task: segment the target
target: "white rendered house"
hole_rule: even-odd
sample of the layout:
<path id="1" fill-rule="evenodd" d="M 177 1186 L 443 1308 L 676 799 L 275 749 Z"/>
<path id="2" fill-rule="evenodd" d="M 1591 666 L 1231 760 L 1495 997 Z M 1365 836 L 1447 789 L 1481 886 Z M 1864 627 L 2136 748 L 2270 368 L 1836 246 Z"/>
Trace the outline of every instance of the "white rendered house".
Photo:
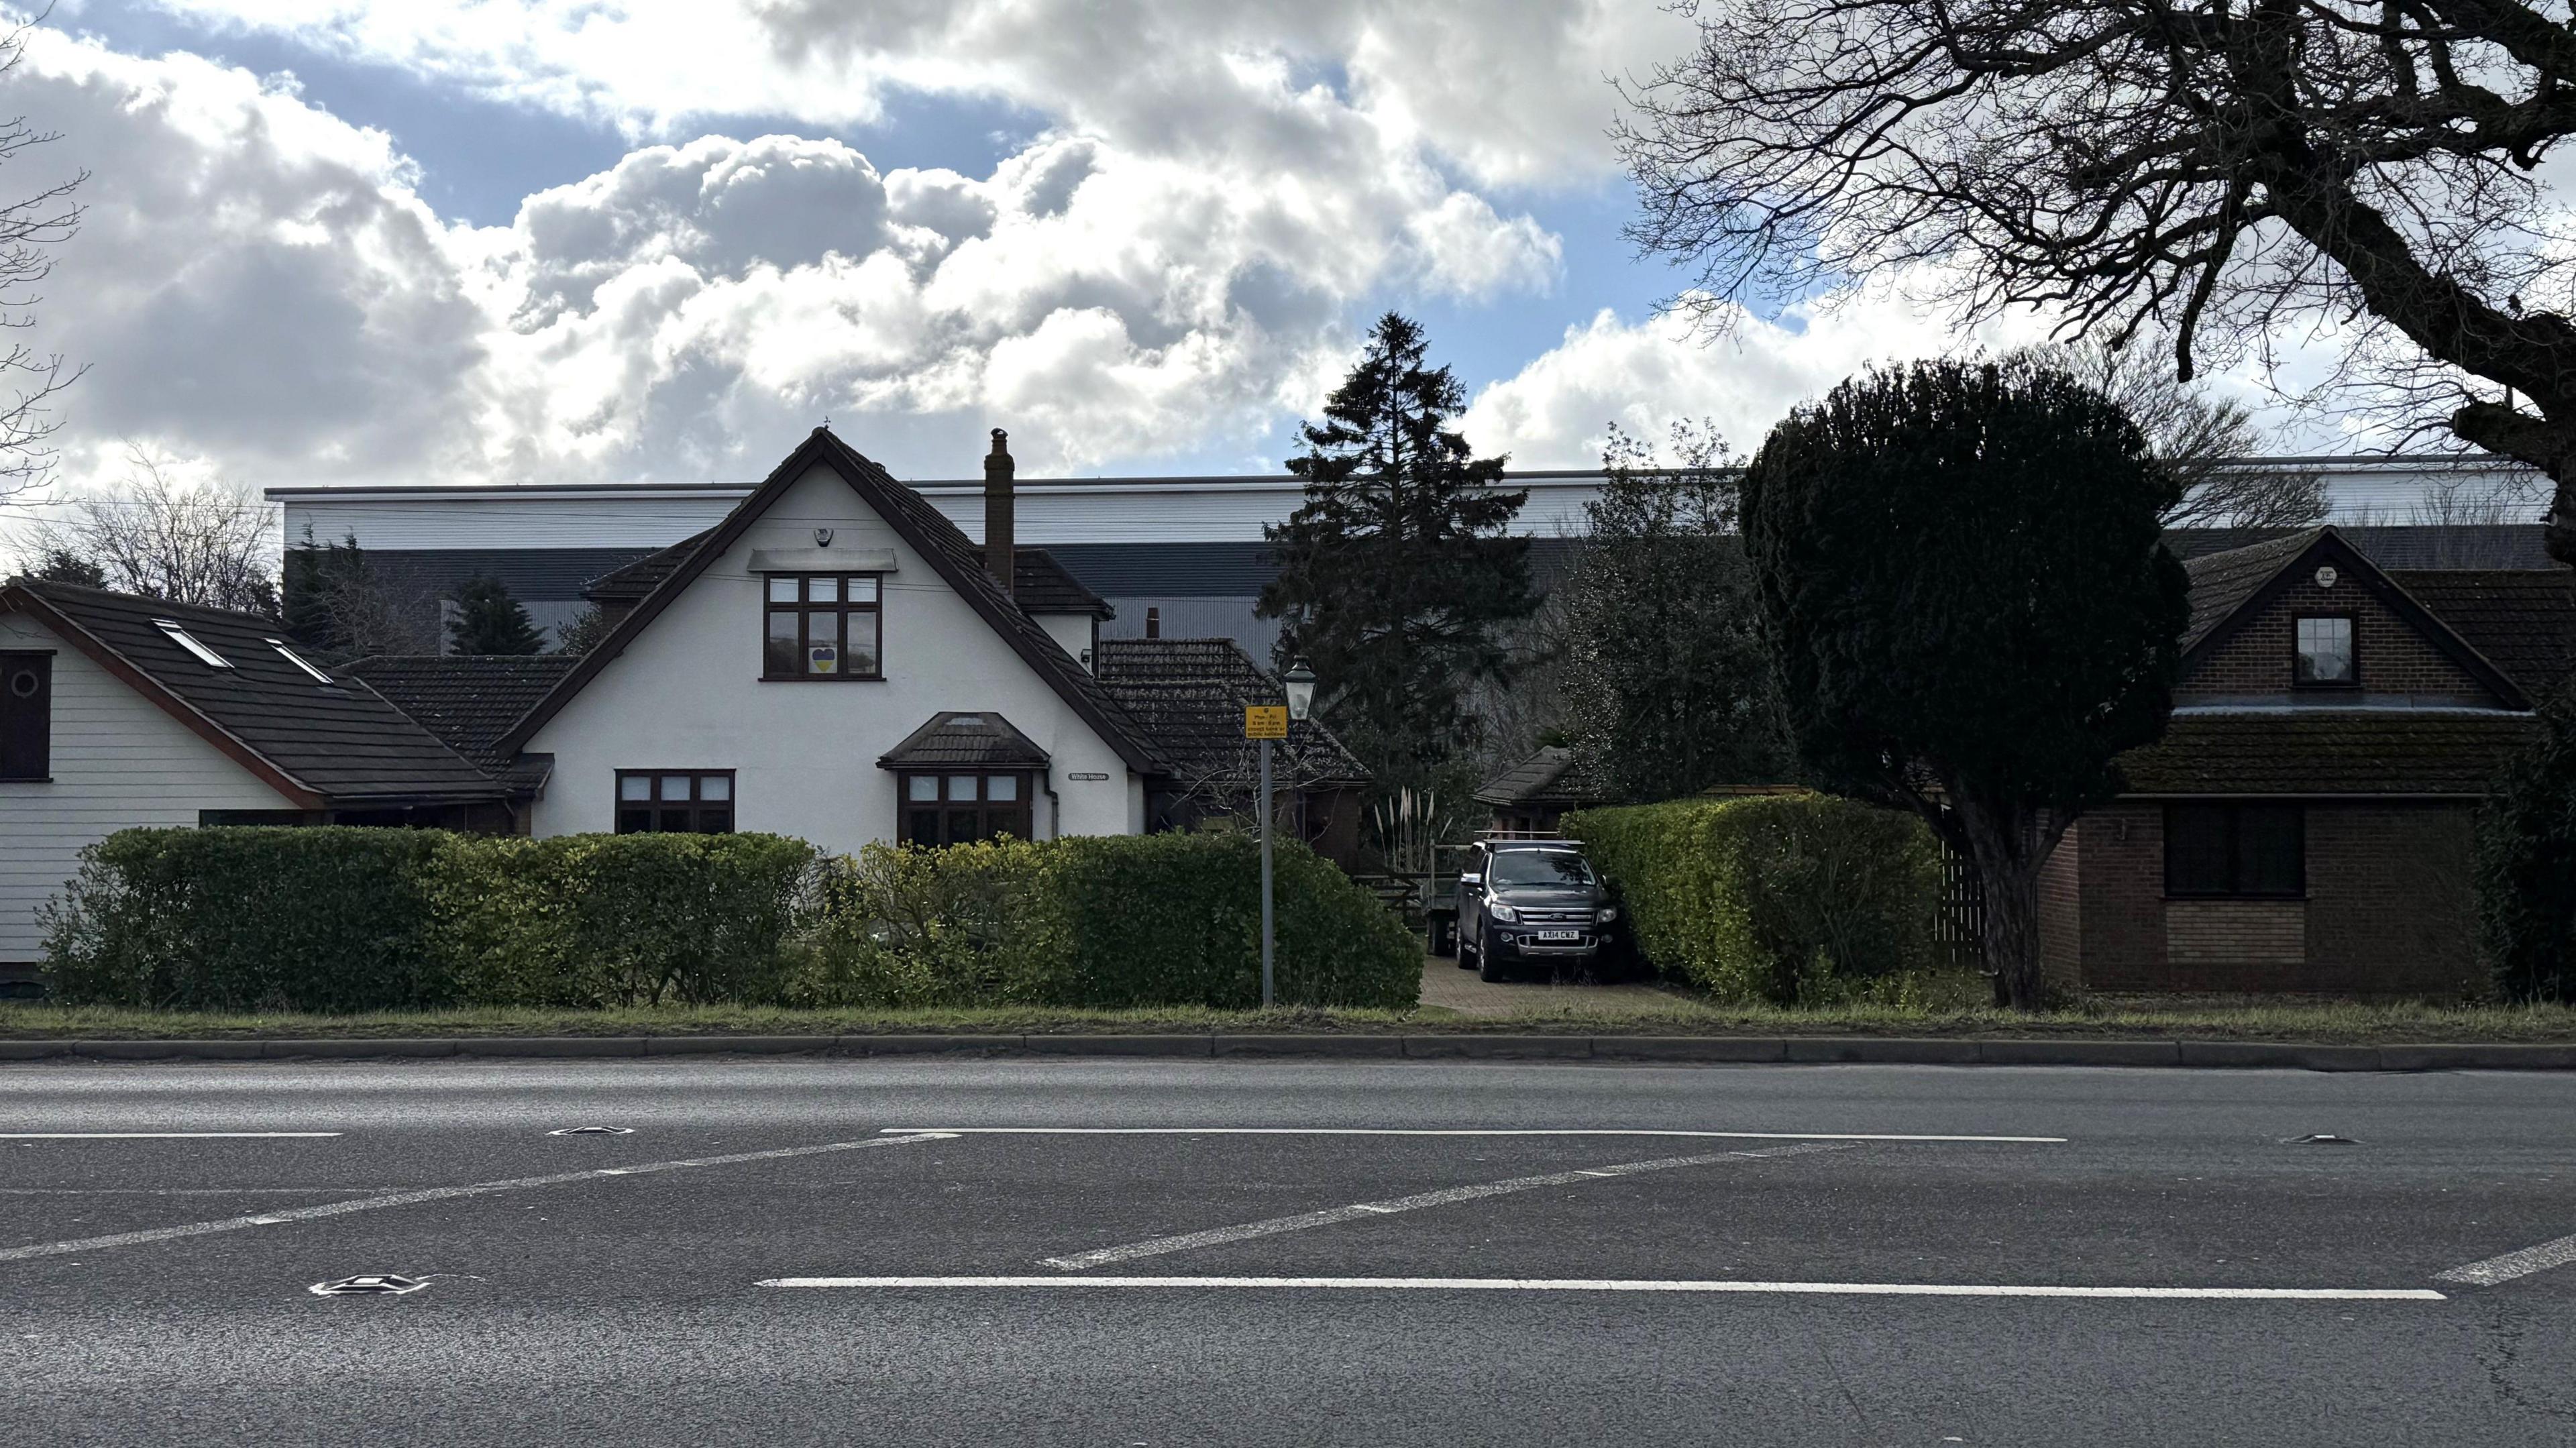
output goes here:
<path id="1" fill-rule="evenodd" d="M 789 834 L 844 853 L 875 839 L 943 843 L 1006 832 L 1025 838 L 1146 831 L 1148 782 L 1169 772 L 1153 742 L 1101 688 L 1082 655 L 1097 620 L 1077 604 L 1062 618 L 1025 609 L 1002 580 L 1013 577 L 1011 463 L 999 431 L 988 466 L 987 548 L 978 548 L 939 511 L 824 429 L 818 429 L 716 527 L 695 541 L 590 654 L 568 670 L 496 744 L 493 753 L 545 771 L 530 821 L 533 833 L 725 829 Z"/>

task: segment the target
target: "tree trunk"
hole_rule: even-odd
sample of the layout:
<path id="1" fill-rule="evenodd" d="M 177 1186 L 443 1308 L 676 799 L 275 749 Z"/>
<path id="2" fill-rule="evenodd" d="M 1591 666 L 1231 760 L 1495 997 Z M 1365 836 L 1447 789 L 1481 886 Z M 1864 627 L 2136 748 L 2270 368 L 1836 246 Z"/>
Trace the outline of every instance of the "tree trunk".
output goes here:
<path id="1" fill-rule="evenodd" d="M 1984 896 L 1980 945 L 1985 966 L 1994 973 L 1996 1005 L 2021 1010 L 2036 1010 L 2046 1003 L 2047 987 L 2040 956 L 2038 928 L 2038 879 L 2056 834 L 2043 828 L 2038 812 L 2024 807 L 1998 807 L 1958 798 L 1953 806 Z"/>

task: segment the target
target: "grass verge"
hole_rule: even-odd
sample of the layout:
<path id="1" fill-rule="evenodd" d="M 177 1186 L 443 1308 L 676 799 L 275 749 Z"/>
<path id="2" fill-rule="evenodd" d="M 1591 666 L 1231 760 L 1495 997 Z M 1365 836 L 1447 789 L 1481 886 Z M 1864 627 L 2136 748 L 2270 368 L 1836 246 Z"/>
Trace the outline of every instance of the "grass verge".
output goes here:
<path id="1" fill-rule="evenodd" d="M 348 1015 L 191 1013 L 0 1003 L 0 1039 L 153 1039 L 709 1035 L 1185 1033 L 1541 1033 L 1635 1035 L 2174 1038 L 2372 1043 L 2433 1042 L 2576 1042 L 2576 1008 L 2451 1007 L 2405 1003 L 2120 1000 L 2031 1015 L 1979 1008 L 1866 1005 L 1806 1009 L 1716 1003 L 1686 998 L 1590 1007 L 1550 991 L 1548 1000 L 1509 1014 L 1471 1016 L 1430 1006 L 1411 1012 L 1356 1010 L 1219 1011 L 1195 1008 L 1089 1010 L 1016 1007 L 866 1011 L 712 1006 L 569 1011 L 489 1008 Z"/>

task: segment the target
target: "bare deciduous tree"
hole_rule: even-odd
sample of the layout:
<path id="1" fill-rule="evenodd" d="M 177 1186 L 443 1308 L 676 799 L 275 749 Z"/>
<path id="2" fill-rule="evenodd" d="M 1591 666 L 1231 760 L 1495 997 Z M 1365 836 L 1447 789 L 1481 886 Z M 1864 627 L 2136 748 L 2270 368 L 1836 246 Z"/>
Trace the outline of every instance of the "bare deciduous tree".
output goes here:
<path id="1" fill-rule="evenodd" d="M 61 355 L 40 353 L 20 341 L 0 342 L 0 501 L 37 486 L 51 476 L 56 452 L 49 439 L 60 425 L 51 401 L 78 378 L 83 369 L 70 367 Z M 88 177 L 85 171 L 67 180 L 0 205 L 0 331 L 24 331 L 33 325 L 33 310 L 43 298 L 35 291 L 51 273 L 51 248 L 70 238 L 77 229 L 82 212 L 71 196 Z M 19 117 L 0 120 L 0 167 L 60 137 Z M 0 77 L 15 69 L 23 58 L 29 35 L 43 16 L 0 34 Z"/>
<path id="2" fill-rule="evenodd" d="M 2137 349 L 2114 349 L 2095 341 L 2075 341 L 2021 348 L 2010 357 L 2065 371 L 2101 391 L 2143 430 L 2157 455 L 2184 485 L 2183 501 L 2164 516 L 2167 527 L 2299 527 L 2323 521 L 2329 510 L 2323 479 L 2314 471 L 2262 464 L 2267 439 L 2244 404 L 2213 394 L 2203 383 L 2184 381 Z"/>
<path id="3" fill-rule="evenodd" d="M 68 555 L 94 565 L 110 589 L 193 605 L 277 615 L 278 604 L 271 536 L 275 521 L 265 503 L 249 491 L 221 484 L 190 487 L 172 480 L 167 461 L 144 447 L 133 447 L 126 454 L 132 473 L 122 494 L 85 496 L 70 502 L 67 517 L 34 525 L 24 535 L 30 553 Z"/>
<path id="4" fill-rule="evenodd" d="M 2576 36 L 2564 6 L 2488 0 L 1814 0 L 1682 0 L 1701 30 L 1696 52 L 1625 87 L 1636 112 L 1619 137 L 1645 206 L 1630 235 L 1646 249 L 1695 264 L 1698 286 L 1679 307 L 1721 321 L 1730 301 L 1764 300 L 1905 270 L 1975 315 L 2034 304 L 2114 347 L 2146 335 L 2170 345 L 2176 376 L 2189 381 L 2203 357 L 2262 347 L 2295 323 L 2335 325 L 2357 336 L 2354 367 L 2469 443 L 2532 465 L 2556 481 L 2548 545 L 2560 560 L 2576 558 L 2576 234 L 2535 171 L 2554 145 L 2576 132 Z"/>

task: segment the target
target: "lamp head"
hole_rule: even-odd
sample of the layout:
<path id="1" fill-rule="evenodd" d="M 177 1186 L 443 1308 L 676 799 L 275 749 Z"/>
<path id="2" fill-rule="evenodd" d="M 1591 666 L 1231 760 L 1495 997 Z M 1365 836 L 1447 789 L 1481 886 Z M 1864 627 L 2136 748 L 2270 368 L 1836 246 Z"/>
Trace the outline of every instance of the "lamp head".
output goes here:
<path id="1" fill-rule="evenodd" d="M 1304 660 L 1299 658 L 1283 677 L 1289 713 L 1292 720 L 1303 721 L 1309 718 L 1316 686 L 1316 676 Z"/>

